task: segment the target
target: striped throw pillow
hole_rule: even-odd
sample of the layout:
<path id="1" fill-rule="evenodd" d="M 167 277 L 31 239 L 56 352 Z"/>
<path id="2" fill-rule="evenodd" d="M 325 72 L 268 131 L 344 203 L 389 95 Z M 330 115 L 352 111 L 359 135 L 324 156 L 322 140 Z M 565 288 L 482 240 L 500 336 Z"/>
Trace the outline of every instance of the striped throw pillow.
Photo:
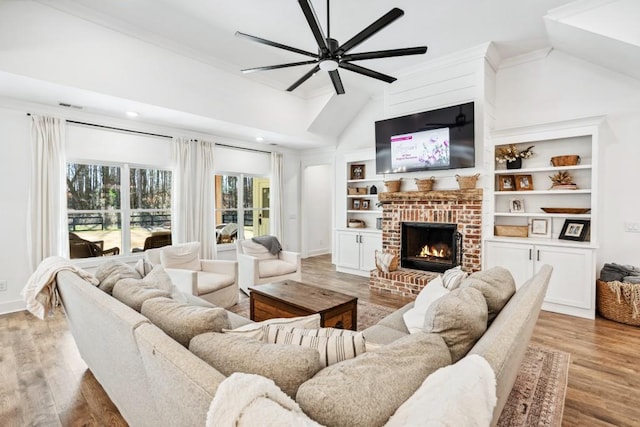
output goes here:
<path id="1" fill-rule="evenodd" d="M 462 281 L 466 278 L 468 274 L 462 270 L 460 265 L 456 267 L 452 268 L 445 271 L 442 276 L 443 286 L 451 291 L 457 289 L 460 285 Z"/>
<path id="2" fill-rule="evenodd" d="M 266 341 L 269 343 L 294 345 L 316 349 L 320 355 L 320 363 L 325 367 L 339 362 L 345 360 L 353 358 L 360 354 L 366 352 L 366 345 L 363 333 L 347 330 L 328 328 L 308 329 L 284 327 L 276 325 L 270 325 L 265 334 Z"/>

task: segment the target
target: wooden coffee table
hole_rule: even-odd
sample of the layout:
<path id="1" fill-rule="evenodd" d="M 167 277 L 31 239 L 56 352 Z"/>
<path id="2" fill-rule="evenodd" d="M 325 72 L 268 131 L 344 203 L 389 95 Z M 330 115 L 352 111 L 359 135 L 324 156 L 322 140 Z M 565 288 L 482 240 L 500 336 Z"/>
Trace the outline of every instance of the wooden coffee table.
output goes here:
<path id="1" fill-rule="evenodd" d="M 278 317 L 293 317 L 309 315 L 319 313 L 321 317 L 321 326 L 356 330 L 357 322 L 357 298 L 337 292 L 290 280 L 270 284 L 258 285 L 250 288 L 250 318 L 254 321 L 261 321 Z"/>

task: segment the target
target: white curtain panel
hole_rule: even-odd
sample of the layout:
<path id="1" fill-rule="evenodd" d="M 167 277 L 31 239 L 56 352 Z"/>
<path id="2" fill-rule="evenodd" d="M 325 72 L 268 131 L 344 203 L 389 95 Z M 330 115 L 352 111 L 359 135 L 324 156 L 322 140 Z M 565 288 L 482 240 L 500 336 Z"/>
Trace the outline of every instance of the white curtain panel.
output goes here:
<path id="1" fill-rule="evenodd" d="M 214 150 L 214 143 L 184 138 L 173 138 L 174 147 L 173 152 L 176 167 L 173 176 L 173 196 L 172 207 L 173 213 L 172 238 L 174 243 L 182 243 L 197 241 L 201 243 L 201 258 L 206 259 L 213 259 L 215 252 L 215 234 L 213 217 L 214 211 L 214 172 L 213 168 Z"/>
<path id="2" fill-rule="evenodd" d="M 283 202 L 284 186 L 283 157 L 282 153 L 272 152 L 271 155 L 271 188 L 270 205 L 271 227 L 271 234 L 277 237 L 282 243 L 283 239 L 283 213 L 284 215 Z"/>
<path id="3" fill-rule="evenodd" d="M 30 267 L 35 270 L 42 260 L 51 256 L 63 256 L 68 257 L 68 237 L 66 215 L 66 172 L 64 148 L 64 142 L 66 122 L 60 119 L 35 115 L 30 115 L 32 169 L 31 174 L 30 191 L 28 199 L 27 236 Z"/>

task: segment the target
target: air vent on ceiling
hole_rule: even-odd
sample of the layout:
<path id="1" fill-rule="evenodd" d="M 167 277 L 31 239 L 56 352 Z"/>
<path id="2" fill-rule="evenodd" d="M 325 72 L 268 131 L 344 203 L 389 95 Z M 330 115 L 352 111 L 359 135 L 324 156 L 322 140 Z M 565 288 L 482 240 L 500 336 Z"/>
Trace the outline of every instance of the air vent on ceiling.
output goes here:
<path id="1" fill-rule="evenodd" d="M 59 102 L 59 106 L 81 110 L 84 108 L 81 106 L 71 104 L 67 103 Z"/>

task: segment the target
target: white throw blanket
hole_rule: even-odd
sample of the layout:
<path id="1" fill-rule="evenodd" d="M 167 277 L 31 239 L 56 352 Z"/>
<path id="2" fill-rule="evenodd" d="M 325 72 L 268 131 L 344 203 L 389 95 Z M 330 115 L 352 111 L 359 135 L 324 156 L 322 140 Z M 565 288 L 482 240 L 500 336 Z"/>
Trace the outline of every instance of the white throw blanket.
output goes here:
<path id="1" fill-rule="evenodd" d="M 59 299 L 56 287 L 56 276 L 59 271 L 66 270 L 70 270 L 94 285 L 98 285 L 98 280 L 91 274 L 73 265 L 69 260 L 62 257 L 54 256 L 45 259 L 40 263 L 35 271 L 30 277 L 21 294 L 26 303 L 26 308 L 33 314 L 40 319 L 44 319 L 46 313 L 50 313 L 59 304 Z"/>
<path id="2" fill-rule="evenodd" d="M 398 409 L 384 427 L 417 426 L 442 427 L 490 427 L 495 406 L 497 402 L 495 374 L 487 361 L 481 356 L 473 354 L 466 356 L 456 363 L 439 369 L 427 377 L 418 390 L 405 402 Z"/>
<path id="3" fill-rule="evenodd" d="M 303 413 L 298 404 L 281 390 L 273 381 L 259 375 L 240 373 L 233 373 L 218 386 L 207 415 L 206 427 L 261 427 L 265 426 L 276 427 L 323 427 Z"/>

